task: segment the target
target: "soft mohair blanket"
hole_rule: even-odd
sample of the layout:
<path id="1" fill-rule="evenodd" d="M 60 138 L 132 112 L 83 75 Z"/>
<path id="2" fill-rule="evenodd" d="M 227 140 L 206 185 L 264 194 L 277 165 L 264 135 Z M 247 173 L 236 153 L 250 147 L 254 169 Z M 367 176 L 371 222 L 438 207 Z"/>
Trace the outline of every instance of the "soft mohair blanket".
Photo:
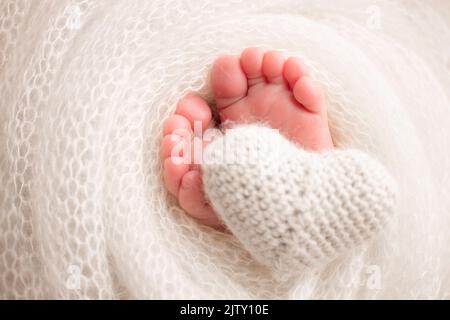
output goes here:
<path id="1" fill-rule="evenodd" d="M 113 1 L 107 0 L 59 1 L 1 0 L 0 8 L 0 298 L 290 298 L 450 298 L 450 180 L 450 3 L 444 0 L 363 1 L 358 0 L 322 1 L 259 1 L 157 0 Z M 313 269 L 299 276 L 275 275 L 254 261 L 234 237 L 198 225 L 186 216 L 163 188 L 159 150 L 162 122 L 173 112 L 177 99 L 195 90 L 211 99 L 207 73 L 214 58 L 223 53 L 236 53 L 250 45 L 279 50 L 303 58 L 326 90 L 333 135 L 339 146 L 361 149 L 377 157 L 397 180 L 400 189 L 397 218 L 377 239 L 319 269 Z"/>

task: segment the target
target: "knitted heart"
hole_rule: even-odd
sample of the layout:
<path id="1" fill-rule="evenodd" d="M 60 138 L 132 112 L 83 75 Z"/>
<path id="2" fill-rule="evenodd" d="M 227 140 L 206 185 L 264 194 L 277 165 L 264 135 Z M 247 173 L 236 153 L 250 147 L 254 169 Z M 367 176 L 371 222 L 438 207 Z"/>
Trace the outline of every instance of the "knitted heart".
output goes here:
<path id="1" fill-rule="evenodd" d="M 396 184 L 383 166 L 367 154 L 354 150 L 334 150 L 323 153 L 311 153 L 290 142 L 275 130 L 257 125 L 248 125 L 228 129 L 225 135 L 213 141 L 204 151 L 203 178 L 205 191 L 213 207 L 233 234 L 238 238 L 246 249 L 261 263 L 278 270 L 295 269 L 314 266 L 327 262 L 349 249 L 361 244 L 379 231 L 393 213 L 394 207 Z"/>

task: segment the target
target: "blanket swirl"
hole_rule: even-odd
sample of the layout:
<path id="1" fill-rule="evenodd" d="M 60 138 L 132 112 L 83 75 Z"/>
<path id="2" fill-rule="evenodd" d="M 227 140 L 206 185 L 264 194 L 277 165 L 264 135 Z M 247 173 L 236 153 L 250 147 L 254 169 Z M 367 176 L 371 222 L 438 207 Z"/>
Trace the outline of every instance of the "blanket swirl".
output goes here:
<path id="1" fill-rule="evenodd" d="M 299 0 L 266 1 L 156 0 L 115 1 L 103 0 L 1 0 L 0 8 L 0 298 L 289 298 L 450 298 L 450 292 L 450 234 L 450 158 L 450 95 L 450 7 L 447 1 Z M 363 150 L 382 163 L 399 184 L 398 213 L 390 228 L 382 237 L 329 263 L 321 268 L 283 277 L 275 274 L 255 260 L 234 237 L 198 225 L 185 215 L 163 187 L 159 151 L 162 123 L 173 112 L 177 100 L 193 90 L 210 99 L 208 74 L 211 63 L 220 54 L 238 53 L 246 46 L 258 46 L 301 57 L 311 67 L 313 76 L 325 88 L 333 137 L 339 146 Z"/>

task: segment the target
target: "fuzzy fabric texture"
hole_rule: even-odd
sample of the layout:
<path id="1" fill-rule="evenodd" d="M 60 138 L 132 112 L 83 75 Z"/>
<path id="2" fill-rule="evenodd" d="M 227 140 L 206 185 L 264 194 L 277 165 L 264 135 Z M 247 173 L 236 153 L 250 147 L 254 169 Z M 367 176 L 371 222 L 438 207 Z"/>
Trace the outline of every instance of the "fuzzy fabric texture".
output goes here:
<path id="1" fill-rule="evenodd" d="M 278 0 L 210 0 L 1 0 L 0 9 L 0 298 L 96 298 L 223 299 L 272 298 L 301 299 L 450 298 L 450 196 L 450 108 L 450 2 L 440 0 Z M 174 112 L 177 102 L 188 93 L 195 91 L 213 103 L 208 77 L 212 63 L 220 54 L 238 54 L 248 46 L 258 46 L 266 50 L 282 50 L 286 55 L 300 57 L 310 68 L 312 77 L 323 86 L 327 98 L 331 131 L 338 148 L 356 149 L 375 157 L 392 175 L 398 184 L 397 211 L 389 226 L 374 240 L 341 256 L 320 268 L 285 277 L 277 276 L 255 260 L 235 237 L 201 226 L 187 216 L 164 188 L 160 151 L 163 123 Z M 378 286 L 367 285 L 368 271 L 378 270 Z"/>
<path id="2" fill-rule="evenodd" d="M 340 254 L 363 243 L 374 236 L 394 213 L 396 184 L 380 163 L 366 155 L 356 150 L 332 150 L 321 154 L 308 152 L 291 143 L 276 130 L 256 125 L 246 125 L 228 129 L 225 135 L 213 141 L 205 151 L 205 162 L 202 167 L 205 191 L 212 205 L 230 230 L 259 262 L 272 268 L 276 271 L 291 273 L 297 273 L 307 267 L 316 267 L 328 262 Z"/>

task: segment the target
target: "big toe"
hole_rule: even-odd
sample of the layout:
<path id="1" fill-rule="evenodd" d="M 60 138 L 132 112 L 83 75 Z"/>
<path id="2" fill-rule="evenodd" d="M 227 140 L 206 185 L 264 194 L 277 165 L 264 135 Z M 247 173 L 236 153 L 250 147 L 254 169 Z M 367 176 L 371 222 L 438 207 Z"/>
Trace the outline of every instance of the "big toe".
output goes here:
<path id="1" fill-rule="evenodd" d="M 199 96 L 195 94 L 190 94 L 185 97 L 179 101 L 176 110 L 175 114 L 182 116 L 188 120 L 192 129 L 197 133 L 196 131 L 201 128 L 202 132 L 210 126 L 212 117 L 211 110 L 207 103 Z"/>
<path id="2" fill-rule="evenodd" d="M 308 76 L 304 76 L 298 80 L 295 84 L 293 88 L 293 92 L 295 99 L 307 109 L 311 112 L 316 113 L 321 113 L 326 111 L 325 104 L 325 99 L 324 94 L 321 88 Z"/>
<path id="3" fill-rule="evenodd" d="M 219 110 L 229 106 L 241 99 L 247 94 L 247 78 L 241 67 L 239 58 L 235 56 L 222 56 L 216 60 L 212 68 L 211 77 L 211 84 L 215 97 L 217 106 Z"/>

